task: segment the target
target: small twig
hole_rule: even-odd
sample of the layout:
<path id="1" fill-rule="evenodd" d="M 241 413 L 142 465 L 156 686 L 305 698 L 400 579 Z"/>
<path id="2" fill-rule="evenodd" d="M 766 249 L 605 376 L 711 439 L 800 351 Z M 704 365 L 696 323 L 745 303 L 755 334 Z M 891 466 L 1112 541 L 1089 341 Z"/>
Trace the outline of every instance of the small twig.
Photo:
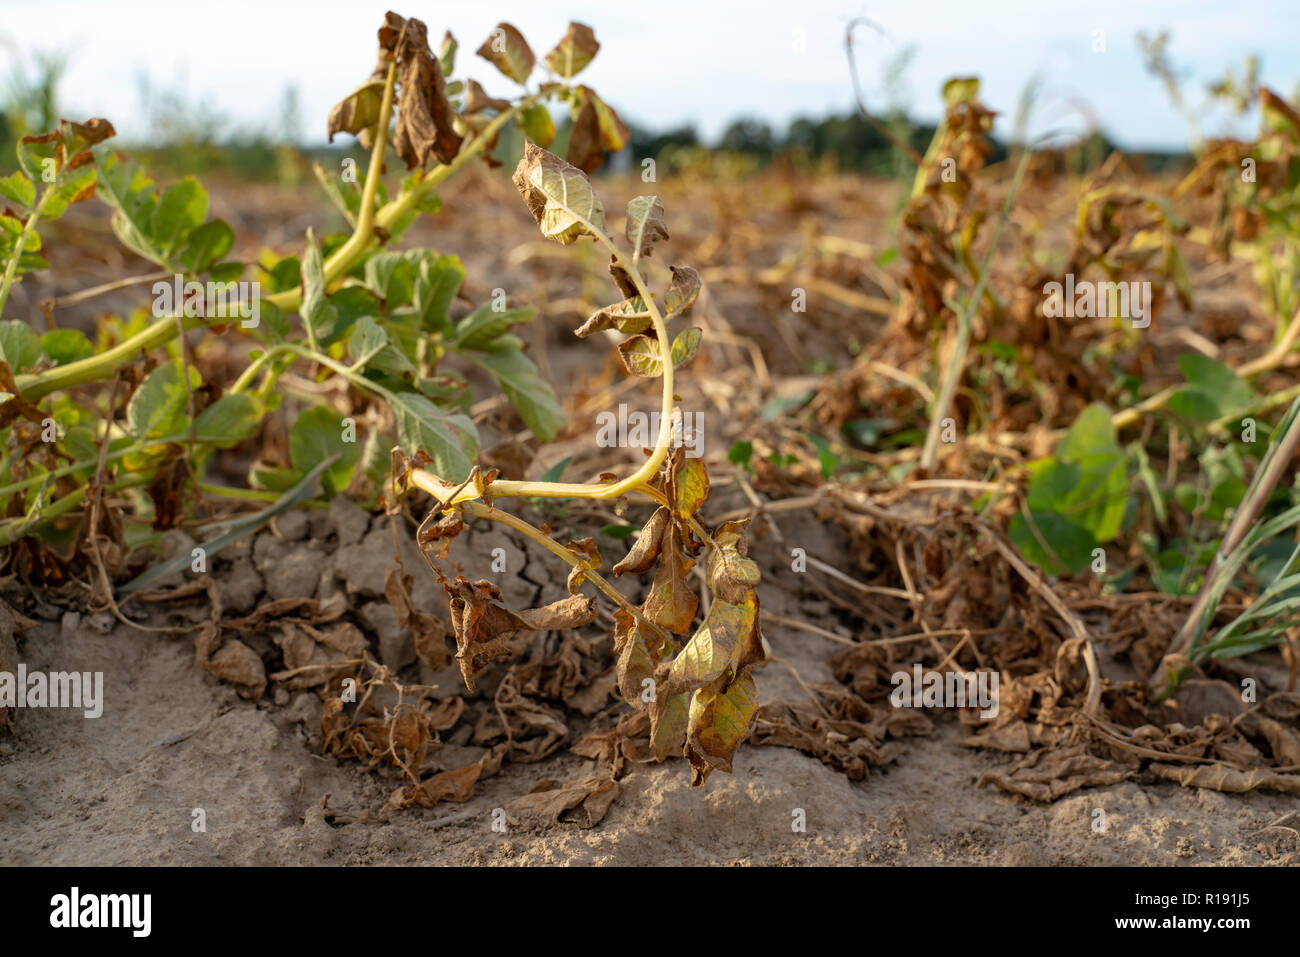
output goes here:
<path id="1" fill-rule="evenodd" d="M 765 611 L 762 616 L 765 622 L 793 628 L 815 634 L 837 643 L 849 646 L 856 646 L 858 642 L 836 633 L 818 627 L 813 625 L 770 613 Z"/>

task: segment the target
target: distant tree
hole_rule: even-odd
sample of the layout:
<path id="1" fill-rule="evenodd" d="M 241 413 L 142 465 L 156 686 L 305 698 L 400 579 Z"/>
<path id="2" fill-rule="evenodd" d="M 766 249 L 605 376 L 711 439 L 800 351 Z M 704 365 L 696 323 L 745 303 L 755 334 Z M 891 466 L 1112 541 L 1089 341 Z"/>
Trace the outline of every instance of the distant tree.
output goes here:
<path id="1" fill-rule="evenodd" d="M 741 118 L 732 122 L 724 131 L 717 146 L 723 150 L 752 154 L 764 159 L 770 158 L 774 154 L 776 146 L 776 138 L 770 126 L 762 120 L 754 118 Z"/>

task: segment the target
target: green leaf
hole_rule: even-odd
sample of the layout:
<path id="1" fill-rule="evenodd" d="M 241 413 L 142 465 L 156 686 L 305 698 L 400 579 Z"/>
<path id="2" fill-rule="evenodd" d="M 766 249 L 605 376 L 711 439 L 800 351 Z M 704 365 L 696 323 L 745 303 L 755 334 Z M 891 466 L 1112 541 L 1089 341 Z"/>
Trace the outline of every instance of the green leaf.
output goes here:
<path id="1" fill-rule="evenodd" d="M 1093 404 L 1083 411 L 1060 444 L 1055 457 L 1032 463 L 1026 504 L 1033 526 L 1021 515 L 1014 516 L 1008 528 L 1009 537 L 1025 557 L 1047 569 L 1058 570 L 1057 565 L 1034 533 L 1034 527 L 1065 568 L 1076 573 L 1088 565 L 1092 550 L 1114 539 L 1122 525 L 1128 502 L 1127 460 L 1118 445 L 1109 410 L 1102 404 Z"/>
<path id="2" fill-rule="evenodd" d="M 330 408 L 321 406 L 308 409 L 298 416 L 290 430 L 289 443 L 290 460 L 296 472 L 306 473 L 336 454 L 340 459 L 327 469 L 322 478 L 326 493 L 332 495 L 344 490 L 350 482 L 353 470 L 360 456 L 360 445 L 353 434 L 351 441 L 345 441 L 345 426 L 342 416 Z"/>
<path id="3" fill-rule="evenodd" d="M 349 198 L 356 196 L 355 189 L 346 194 L 340 180 L 337 175 L 329 172 L 319 163 L 313 163 L 313 172 L 327 197 L 345 219 L 350 227 L 355 227 L 356 221 L 356 214 L 353 208 L 354 204 L 349 202 Z M 358 201 L 355 205 L 360 206 Z"/>
<path id="4" fill-rule="evenodd" d="M 522 351 L 522 343 L 515 337 L 507 334 L 498 338 L 491 350 L 475 355 L 473 359 L 489 371 L 528 427 L 540 441 L 551 442 L 565 425 L 566 417 L 553 390 L 541 378 L 536 367 Z"/>
<path id="5" fill-rule="evenodd" d="M 494 303 L 485 303 L 466 316 L 455 325 L 455 344 L 458 349 L 481 350 L 489 349 L 495 340 L 515 325 L 531 322 L 536 314 L 536 308 L 527 307 L 497 311 Z"/>
<path id="6" fill-rule="evenodd" d="M 8 177 L 0 178 L 0 195 L 29 209 L 35 205 L 36 189 L 31 180 L 22 171 L 16 171 Z"/>
<path id="7" fill-rule="evenodd" d="M 354 365 L 362 366 L 388 345 L 388 335 L 371 317 L 362 317 L 356 323 L 349 342 L 349 355 Z"/>
<path id="8" fill-rule="evenodd" d="M 271 344 L 279 344 L 286 340 L 290 331 L 290 325 L 288 319 L 280 309 L 264 299 L 259 304 L 259 324 L 251 330 L 253 335 L 261 342 Z"/>
<path id="9" fill-rule="evenodd" d="M 465 276 L 465 268 L 455 254 L 435 257 L 427 256 L 421 259 L 414 284 L 413 300 L 420 327 L 429 331 L 443 332 L 449 329 L 448 311 L 460 288 Z"/>
<path id="10" fill-rule="evenodd" d="M 559 482 L 565 470 L 572 460 L 573 456 L 568 456 L 546 470 L 539 478 L 539 482 L 550 483 Z"/>
<path id="11" fill-rule="evenodd" d="M 393 407 L 398 429 L 398 441 L 409 455 L 422 450 L 430 456 L 437 474 L 445 480 L 459 482 L 468 476 L 478 449 L 476 428 L 469 417 L 460 413 L 448 413 L 438 408 L 426 397 L 417 393 L 403 392 L 393 395 Z"/>
<path id="12" fill-rule="evenodd" d="M 372 367 L 385 374 L 399 376 L 408 373 L 414 374 L 417 370 L 405 353 L 390 343 L 388 333 L 369 316 L 363 316 L 356 321 L 349 345 L 349 354 L 355 365 Z"/>
<path id="13" fill-rule="evenodd" d="M 360 286 L 346 286 L 329 295 L 327 300 L 334 313 L 334 320 L 332 324 L 316 330 L 321 345 L 329 345 L 342 339 L 358 320 L 365 316 L 377 316 L 382 312 L 380 304 L 369 291 Z"/>
<path id="14" fill-rule="evenodd" d="M 329 302 L 325 292 L 323 265 L 320 250 L 310 229 L 307 230 L 307 243 L 301 273 L 303 292 L 300 313 L 312 336 L 319 340 L 323 335 L 333 331 L 338 319 L 337 311 Z"/>
<path id="15" fill-rule="evenodd" d="M 439 51 L 438 57 L 440 68 L 444 77 L 450 77 L 453 72 L 458 43 L 449 31 L 445 31 L 443 41 Z"/>
<path id="16" fill-rule="evenodd" d="M 57 329 L 40 336 L 39 344 L 44 353 L 57 365 L 63 365 L 90 357 L 95 351 L 93 345 L 82 332 L 72 329 Z"/>
<path id="17" fill-rule="evenodd" d="M 526 137 L 542 148 L 546 148 L 555 140 L 556 130 L 553 118 L 548 108 L 542 103 L 535 103 L 521 110 L 517 116 L 517 123 Z"/>
<path id="18" fill-rule="evenodd" d="M 87 164 L 73 169 L 65 169 L 59 175 L 55 185 L 44 202 L 42 218 L 51 222 L 61 217 L 71 203 L 93 196 L 97 173 L 94 164 Z"/>
<path id="19" fill-rule="evenodd" d="M 389 310 L 410 303 L 413 289 L 412 278 L 412 264 L 408 256 L 401 252 L 382 252 L 371 256 L 367 261 L 365 267 L 365 285 L 375 296 L 384 301 Z"/>
<path id="20" fill-rule="evenodd" d="M 298 288 L 301 281 L 302 267 L 301 260 L 295 256 L 288 256 L 281 259 L 267 271 L 269 291 L 274 294 Z"/>
<path id="21" fill-rule="evenodd" d="M 187 421 L 188 396 L 183 369 L 188 371 L 191 389 L 198 389 L 202 383 L 198 372 L 191 367 L 186 367 L 179 357 L 158 366 L 143 381 L 132 396 L 127 406 L 127 428 L 136 440 L 179 433 Z"/>
<path id="22" fill-rule="evenodd" d="M 186 177 L 164 190 L 150 222 L 150 238 L 156 246 L 169 256 L 177 249 L 188 234 L 203 223 L 208 211 L 208 193 L 193 177 Z"/>
<path id="23" fill-rule="evenodd" d="M 819 463 L 822 478 L 829 479 L 840 462 L 838 457 L 832 450 L 828 441 L 819 435 L 806 432 L 805 436 L 814 447 Z"/>
<path id="24" fill-rule="evenodd" d="M 220 219 L 201 224 L 189 232 L 179 258 L 188 273 L 198 273 L 207 271 L 214 261 L 227 255 L 233 247 L 234 233 L 230 226 Z"/>
<path id="25" fill-rule="evenodd" d="M 747 440 L 742 440 L 733 444 L 727 453 L 727 462 L 739 466 L 747 471 L 752 471 L 753 443 Z"/>
<path id="26" fill-rule="evenodd" d="M 16 148 L 17 159 L 22 170 L 32 181 L 51 182 L 42 175 L 47 167 L 46 160 L 58 161 L 59 138 L 42 136 L 22 136 Z"/>
<path id="27" fill-rule="evenodd" d="M 1199 353 L 1189 353 L 1178 357 L 1177 363 L 1188 384 L 1169 399 L 1168 408 L 1172 413 L 1194 421 L 1203 422 L 1250 411 L 1258 399 L 1252 388 L 1226 365 Z"/>
<path id="28" fill-rule="evenodd" d="M 211 443 L 223 448 L 228 448 L 251 436 L 260 420 L 262 411 L 258 402 L 246 394 L 232 394 L 223 396 L 202 411 L 195 420 L 195 433 L 198 440 Z"/>
<path id="29" fill-rule="evenodd" d="M 40 340 L 36 333 L 26 323 L 19 320 L 5 320 L 0 323 L 0 360 L 7 362 L 14 373 L 32 369 L 40 360 L 43 354 Z"/>
<path id="30" fill-rule="evenodd" d="M 102 145 L 94 149 L 98 171 L 97 195 L 113 209 L 112 226 L 119 240 L 130 249 L 150 261 L 169 267 L 165 254 L 151 238 L 152 224 L 157 203 L 153 183 L 138 164 L 120 159 L 112 149 Z"/>

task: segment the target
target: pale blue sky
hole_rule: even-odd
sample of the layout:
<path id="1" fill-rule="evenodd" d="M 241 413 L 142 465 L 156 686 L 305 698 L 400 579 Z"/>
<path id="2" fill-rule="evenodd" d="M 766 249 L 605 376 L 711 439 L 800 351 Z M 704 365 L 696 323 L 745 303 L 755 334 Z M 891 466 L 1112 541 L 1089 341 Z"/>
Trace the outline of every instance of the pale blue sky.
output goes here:
<path id="1" fill-rule="evenodd" d="M 0 0 L 0 34 L 24 48 L 63 49 L 75 54 L 63 91 L 69 114 L 107 116 L 125 139 L 143 134 L 137 76 L 146 71 L 155 86 L 177 87 L 243 124 L 268 123 L 287 84 L 299 85 L 308 142 L 322 142 L 327 109 L 367 74 L 375 62 L 375 31 L 387 8 L 426 20 L 434 38 L 449 27 L 462 45 L 456 75 L 471 74 L 497 95 L 509 94 L 512 85 L 472 53 L 500 19 L 515 23 L 541 57 L 563 33 L 569 18 L 589 23 L 604 46 L 583 78 L 631 120 L 659 129 L 690 121 L 712 138 L 736 115 L 756 115 L 779 125 L 800 114 L 818 117 L 850 108 L 853 99 L 843 45 L 844 27 L 853 16 L 868 16 L 888 32 L 888 42 L 860 30 L 859 65 L 872 107 L 884 106 L 879 77 L 884 60 L 911 44 L 917 49 L 906 78 L 914 115 L 936 117 L 939 85 L 950 75 L 976 74 L 984 78 L 984 102 L 1003 113 L 998 130 L 1008 132 L 1023 85 L 1036 72 L 1045 80 L 1036 130 L 1082 125 L 1069 101 L 1088 103 L 1113 138 L 1129 148 L 1183 148 L 1187 141 L 1186 125 L 1170 107 L 1160 83 L 1145 73 L 1134 37 L 1139 29 L 1172 31 L 1171 59 L 1187 69 L 1186 93 L 1199 104 L 1206 84 L 1253 52 L 1261 56 L 1261 80 L 1289 97 L 1300 82 L 1300 4 L 1293 0 L 1255 0 L 1249 3 L 1112 0 L 973 0 L 878 4 L 851 0 L 606 0 L 496 0 L 403 4 L 398 0 L 307 3 L 235 0 L 207 3 L 59 0 Z M 1210 114 L 1204 125 L 1210 135 L 1234 129 Z M 1106 53 L 1092 53 L 1094 30 L 1105 30 Z M 0 45 L 0 77 L 9 72 L 11 53 Z M 1254 128 L 1253 118 L 1234 128 L 1239 135 Z"/>

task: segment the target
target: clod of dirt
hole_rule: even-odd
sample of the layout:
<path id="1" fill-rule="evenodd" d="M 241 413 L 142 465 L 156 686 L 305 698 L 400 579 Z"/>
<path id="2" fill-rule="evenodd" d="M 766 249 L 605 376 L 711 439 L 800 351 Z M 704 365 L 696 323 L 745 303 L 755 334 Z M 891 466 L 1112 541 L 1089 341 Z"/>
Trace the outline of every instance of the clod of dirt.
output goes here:
<path id="1" fill-rule="evenodd" d="M 273 523 L 275 530 L 285 542 L 296 542 L 306 537 L 309 531 L 310 523 L 308 515 L 304 511 L 295 509 L 284 512 L 277 516 Z"/>
<path id="2" fill-rule="evenodd" d="M 416 661 L 416 650 L 410 629 L 399 627 L 395 610 L 385 600 L 364 604 L 359 611 L 359 616 L 366 628 L 376 636 L 380 662 L 395 673 Z"/>
<path id="3" fill-rule="evenodd" d="M 370 524 L 370 515 L 345 496 L 340 495 L 331 498 L 328 510 L 329 519 L 341 545 L 354 545 L 360 542 Z"/>
<path id="4" fill-rule="evenodd" d="M 373 599 L 385 599 L 385 570 L 396 565 L 392 532 L 385 517 L 370 530 L 359 543 L 342 547 L 335 554 L 334 567 L 337 577 L 342 580 L 349 596 Z M 408 572 L 414 573 L 427 568 L 414 543 L 413 536 L 399 525 L 398 538 L 401 543 L 403 563 Z M 417 589 L 414 599 L 421 610 L 434 611 L 434 588 Z"/>
<path id="5" fill-rule="evenodd" d="M 316 592 L 321 568 L 326 561 L 326 557 L 322 550 L 309 544 L 295 547 L 266 570 L 266 585 L 268 593 L 273 600 L 288 598 L 313 597 Z"/>
<path id="6" fill-rule="evenodd" d="M 228 569 L 216 577 L 216 586 L 222 607 L 236 614 L 246 614 L 254 608 L 263 589 L 263 578 L 253 566 L 249 558 L 240 558 L 233 562 Z"/>

